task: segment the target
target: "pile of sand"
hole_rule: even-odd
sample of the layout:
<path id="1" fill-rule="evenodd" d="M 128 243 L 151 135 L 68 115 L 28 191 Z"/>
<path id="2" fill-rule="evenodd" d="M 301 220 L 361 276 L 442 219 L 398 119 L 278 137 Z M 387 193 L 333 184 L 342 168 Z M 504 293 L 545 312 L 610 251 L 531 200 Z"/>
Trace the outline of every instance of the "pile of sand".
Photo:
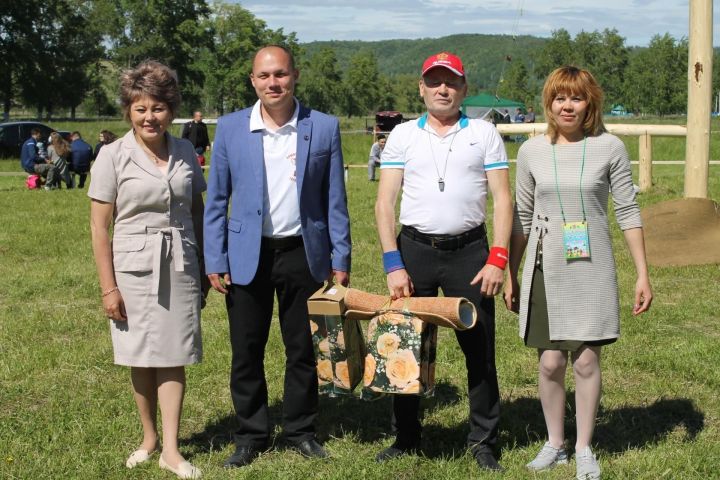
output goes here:
<path id="1" fill-rule="evenodd" d="M 720 205 L 709 199 L 688 198 L 662 202 L 643 209 L 641 213 L 643 222 L 648 264 L 655 266 L 676 266 L 720 264 Z"/>

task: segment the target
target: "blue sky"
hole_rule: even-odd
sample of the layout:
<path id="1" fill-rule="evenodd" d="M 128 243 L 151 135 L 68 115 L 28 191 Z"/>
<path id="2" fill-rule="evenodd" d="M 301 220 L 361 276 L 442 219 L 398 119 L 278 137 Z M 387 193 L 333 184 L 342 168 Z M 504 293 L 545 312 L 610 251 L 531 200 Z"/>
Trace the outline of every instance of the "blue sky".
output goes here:
<path id="1" fill-rule="evenodd" d="M 339 0 L 246 0 L 239 3 L 274 29 L 282 28 L 287 32 L 296 32 L 301 43 L 319 40 L 380 40 L 384 39 L 438 37 L 457 33 L 526 34 L 549 38 L 553 30 L 564 28 L 574 36 L 577 32 L 616 28 L 628 46 L 646 46 L 654 34 L 669 33 L 677 39 L 688 36 L 689 9 L 687 0 L 606 0 L 602 1 L 512 0 L 371 0 L 354 1 Z M 713 24 L 715 46 L 720 46 L 720 8 L 715 4 Z"/>

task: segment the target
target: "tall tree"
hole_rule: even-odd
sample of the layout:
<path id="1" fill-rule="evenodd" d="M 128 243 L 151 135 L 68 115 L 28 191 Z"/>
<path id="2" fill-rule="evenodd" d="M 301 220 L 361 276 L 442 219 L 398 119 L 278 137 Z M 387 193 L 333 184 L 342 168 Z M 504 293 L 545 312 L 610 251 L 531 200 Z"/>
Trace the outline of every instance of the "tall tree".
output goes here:
<path id="1" fill-rule="evenodd" d="M 600 38 L 600 47 L 592 66 L 592 72 L 604 90 L 607 108 L 608 110 L 612 105 L 623 102 L 624 90 L 624 81 L 625 73 L 629 60 L 629 51 L 625 44 L 625 39 L 619 35 L 616 29 L 604 29 Z"/>
<path id="2" fill-rule="evenodd" d="M 29 71 L 33 61 L 32 40 L 35 11 L 38 3 L 36 0 L 28 0 L 27 2 L 9 1 L 0 2 L 0 65 L 0 99 L 3 105 L 3 117 L 6 122 L 9 118 L 9 113 L 14 100 L 18 94 L 19 86 L 22 82 L 23 72 Z"/>
<path id="3" fill-rule="evenodd" d="M 652 38 L 648 47 L 632 57 L 628 66 L 625 77 L 625 103 L 632 111 L 662 115 L 684 112 L 686 108 L 687 88 L 686 72 L 688 59 L 688 46 L 686 38 L 677 41 L 667 33 L 662 36 L 656 35 Z"/>
<path id="4" fill-rule="evenodd" d="M 28 58 L 19 64 L 22 77 L 20 89 L 25 104 L 37 107 L 39 117 L 44 110 L 49 118 L 57 108 L 70 108 L 73 113 L 76 106 L 81 103 L 89 87 L 87 71 L 89 65 L 99 60 L 103 52 L 99 32 L 91 28 L 88 19 L 92 14 L 93 2 L 80 0 L 49 0 L 36 3 L 33 13 L 31 33 L 27 39 L 25 52 Z"/>
<path id="5" fill-rule="evenodd" d="M 529 87 L 529 75 L 526 66 L 521 62 L 514 62 L 506 73 L 497 90 L 499 96 L 514 100 L 523 102 L 527 105 L 533 105 L 534 99 L 534 94 Z"/>
<path id="6" fill-rule="evenodd" d="M 373 53 L 369 50 L 365 50 L 358 53 L 351 58 L 350 65 L 346 73 L 344 80 L 345 100 L 344 113 L 349 116 L 366 115 L 375 110 L 379 102 L 380 94 L 380 88 L 379 84 L 380 76 L 376 59 Z"/>
<path id="7" fill-rule="evenodd" d="M 576 57 L 574 51 L 574 46 L 570 35 L 566 29 L 560 29 L 552 32 L 551 38 L 545 44 L 535 58 L 534 73 L 536 77 L 544 79 L 551 72 L 555 69 L 561 66 L 574 63 Z"/>
<path id="8" fill-rule="evenodd" d="M 198 56 L 198 63 L 205 76 L 205 91 L 204 96 L 207 104 L 221 114 L 250 105 L 257 99 L 249 79 L 252 68 L 253 55 L 260 47 L 270 44 L 277 44 L 285 46 L 293 52 L 297 58 L 300 49 L 294 33 L 287 34 L 281 29 L 276 30 L 268 29 L 265 22 L 255 17 L 252 13 L 238 5 L 218 2 L 213 5 L 211 15 L 203 23 L 204 30 L 209 32 L 210 42 Z"/>
<path id="9" fill-rule="evenodd" d="M 108 41 L 112 44 L 112 58 L 120 65 L 126 67 L 133 66 L 143 60 L 151 58 L 164 62 L 177 71 L 183 97 L 183 111 L 188 112 L 200 101 L 204 76 L 201 67 L 198 63 L 198 52 L 209 45 L 212 36 L 204 27 L 202 20 L 209 15 L 210 10 L 205 0 L 183 0 L 161 1 L 135 0 L 101 0 L 109 3 L 114 11 L 114 18 L 110 12 L 108 16 L 115 19 L 116 23 L 108 27 Z"/>
<path id="10" fill-rule="evenodd" d="M 581 31 L 577 34 L 572 42 L 572 50 L 573 54 L 571 59 L 568 63 L 577 65 L 579 67 L 585 68 L 592 71 L 596 63 L 597 58 L 602 48 L 602 42 L 600 33 L 596 31 L 590 32 Z"/>
<path id="11" fill-rule="evenodd" d="M 342 76 L 340 72 L 334 50 L 330 48 L 324 48 L 303 62 L 297 93 L 302 102 L 320 111 L 334 113 L 339 113 L 342 94 Z"/>
<path id="12" fill-rule="evenodd" d="M 394 90 L 397 101 L 397 109 L 403 112 L 413 114 L 419 114 L 425 110 L 425 105 L 422 98 L 419 93 L 419 76 L 406 74 L 393 77 Z"/>

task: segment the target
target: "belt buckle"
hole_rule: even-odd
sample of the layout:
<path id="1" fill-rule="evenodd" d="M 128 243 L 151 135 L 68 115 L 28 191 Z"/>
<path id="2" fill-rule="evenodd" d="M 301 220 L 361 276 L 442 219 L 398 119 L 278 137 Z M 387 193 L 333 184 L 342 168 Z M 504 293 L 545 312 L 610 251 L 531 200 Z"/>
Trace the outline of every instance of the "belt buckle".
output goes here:
<path id="1" fill-rule="evenodd" d="M 433 249 L 435 249 L 439 248 L 438 245 L 438 239 L 434 237 L 431 237 L 430 240 L 430 244 Z"/>

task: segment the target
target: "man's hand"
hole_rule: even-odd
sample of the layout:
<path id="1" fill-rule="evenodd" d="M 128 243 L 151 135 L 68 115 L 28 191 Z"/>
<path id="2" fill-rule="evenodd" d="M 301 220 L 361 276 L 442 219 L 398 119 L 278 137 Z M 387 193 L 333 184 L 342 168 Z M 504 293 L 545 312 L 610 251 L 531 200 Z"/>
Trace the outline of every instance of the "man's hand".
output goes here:
<path id="1" fill-rule="evenodd" d="M 392 300 L 405 297 L 410 297 L 414 292 L 414 287 L 411 279 L 405 269 L 399 269 L 387 274 L 387 283 Z"/>
<path id="2" fill-rule="evenodd" d="M 483 295 L 487 297 L 492 297 L 500 293 L 504 279 L 504 271 L 493 265 L 485 265 L 469 284 L 476 285 L 480 284 L 480 290 Z"/>
<path id="3" fill-rule="evenodd" d="M 231 279 L 229 273 L 213 273 L 207 275 L 211 285 L 215 290 L 224 295 L 228 293 L 227 286 L 231 284 Z"/>
<path id="4" fill-rule="evenodd" d="M 332 270 L 328 278 L 328 282 L 333 282 L 333 281 L 337 284 L 341 285 L 346 288 L 349 284 L 349 273 L 347 272 L 336 270 Z"/>

